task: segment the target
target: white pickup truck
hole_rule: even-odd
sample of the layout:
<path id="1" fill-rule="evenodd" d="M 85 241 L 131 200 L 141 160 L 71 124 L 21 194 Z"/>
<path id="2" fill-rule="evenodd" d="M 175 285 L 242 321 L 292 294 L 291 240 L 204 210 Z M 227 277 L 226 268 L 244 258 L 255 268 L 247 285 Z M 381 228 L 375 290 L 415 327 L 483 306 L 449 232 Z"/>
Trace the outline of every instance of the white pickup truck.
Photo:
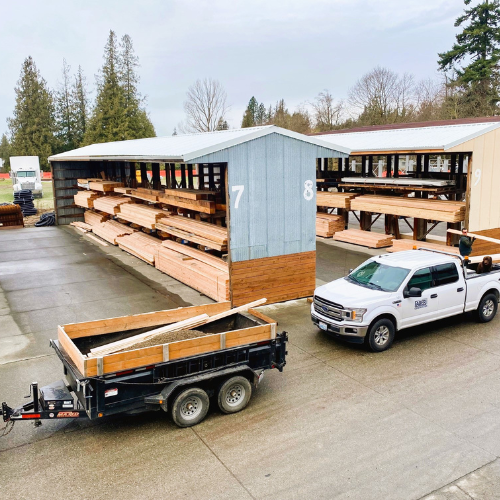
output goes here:
<path id="1" fill-rule="evenodd" d="M 476 264 L 467 266 L 461 257 L 451 253 L 419 249 L 378 256 L 369 259 L 345 277 L 319 287 L 315 291 L 311 312 L 312 321 L 321 329 L 333 335 L 355 343 L 366 343 L 374 352 L 382 352 L 390 347 L 397 331 L 473 310 L 479 322 L 490 322 L 496 315 L 500 294 L 500 266 L 495 264 L 490 272 L 482 274 L 475 273 Z"/>

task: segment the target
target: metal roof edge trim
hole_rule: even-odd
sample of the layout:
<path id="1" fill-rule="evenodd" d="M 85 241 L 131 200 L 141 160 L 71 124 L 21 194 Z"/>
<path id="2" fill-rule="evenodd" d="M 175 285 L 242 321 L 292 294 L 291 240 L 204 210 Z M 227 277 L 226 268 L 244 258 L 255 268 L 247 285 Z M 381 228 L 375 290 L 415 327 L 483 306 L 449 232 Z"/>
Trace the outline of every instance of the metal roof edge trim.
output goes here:
<path id="1" fill-rule="evenodd" d="M 173 157 L 158 157 L 157 155 L 151 156 L 126 156 L 128 155 L 120 156 L 113 155 L 103 156 L 64 156 L 55 155 L 48 157 L 48 162 L 61 161 L 134 161 L 161 162 L 159 163 L 172 161 L 175 162 L 184 162 L 184 158 L 179 156 Z"/>
<path id="2" fill-rule="evenodd" d="M 492 125 L 480 131 L 477 131 L 465 137 L 456 140 L 443 146 L 443 150 L 447 150 L 451 148 L 473 139 L 497 129 L 500 128 L 500 123 L 493 123 Z"/>

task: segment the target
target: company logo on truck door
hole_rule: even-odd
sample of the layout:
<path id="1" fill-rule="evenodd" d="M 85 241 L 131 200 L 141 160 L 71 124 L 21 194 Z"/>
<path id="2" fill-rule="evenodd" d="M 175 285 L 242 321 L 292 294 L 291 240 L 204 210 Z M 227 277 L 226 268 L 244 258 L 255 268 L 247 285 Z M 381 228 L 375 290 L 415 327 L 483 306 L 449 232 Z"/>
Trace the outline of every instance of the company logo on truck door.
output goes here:
<path id="1" fill-rule="evenodd" d="M 427 307 L 427 299 L 422 299 L 424 300 L 419 300 L 415 301 L 415 309 L 419 309 Z"/>

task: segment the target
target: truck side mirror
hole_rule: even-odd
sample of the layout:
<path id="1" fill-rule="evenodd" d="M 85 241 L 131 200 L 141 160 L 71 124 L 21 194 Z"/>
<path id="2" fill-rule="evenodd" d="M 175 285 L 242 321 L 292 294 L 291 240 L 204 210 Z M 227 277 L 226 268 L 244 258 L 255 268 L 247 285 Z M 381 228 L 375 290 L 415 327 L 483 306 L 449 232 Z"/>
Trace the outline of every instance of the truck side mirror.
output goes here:
<path id="1" fill-rule="evenodd" d="M 409 297 L 417 298 L 422 296 L 422 291 L 420 288 L 416 287 L 412 287 L 409 291 L 405 290 L 403 294 L 405 298 L 411 298 Z"/>
<path id="2" fill-rule="evenodd" d="M 353 271 L 352 267 L 350 270 L 349 268 L 349 273 L 347 274 L 351 274 Z"/>

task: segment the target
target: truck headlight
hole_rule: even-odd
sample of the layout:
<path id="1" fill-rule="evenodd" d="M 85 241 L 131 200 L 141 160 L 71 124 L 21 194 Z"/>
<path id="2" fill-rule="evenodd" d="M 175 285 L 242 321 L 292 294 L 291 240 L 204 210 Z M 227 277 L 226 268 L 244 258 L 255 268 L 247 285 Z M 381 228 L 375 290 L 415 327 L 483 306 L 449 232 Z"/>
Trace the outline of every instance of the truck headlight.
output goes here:
<path id="1" fill-rule="evenodd" d="M 350 321 L 357 322 L 359 323 L 362 322 L 364 314 L 367 312 L 367 308 L 351 308 L 346 311 L 351 314 L 347 315 L 347 317 Z"/>

